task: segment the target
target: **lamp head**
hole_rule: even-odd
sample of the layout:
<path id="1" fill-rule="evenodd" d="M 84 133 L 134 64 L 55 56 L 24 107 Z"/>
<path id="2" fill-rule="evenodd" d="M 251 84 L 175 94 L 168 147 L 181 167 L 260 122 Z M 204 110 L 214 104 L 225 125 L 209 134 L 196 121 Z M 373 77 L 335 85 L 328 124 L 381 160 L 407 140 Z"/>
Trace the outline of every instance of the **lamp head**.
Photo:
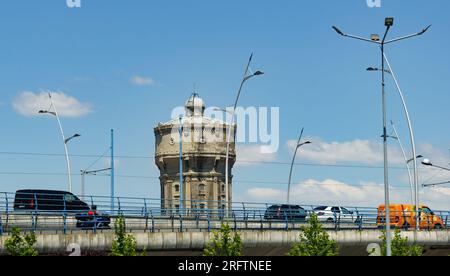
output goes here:
<path id="1" fill-rule="evenodd" d="M 380 36 L 377 34 L 372 34 L 371 36 L 371 40 L 374 41 L 380 41 Z"/>
<path id="2" fill-rule="evenodd" d="M 335 26 L 332 26 L 333 29 L 340 35 L 344 36 L 344 33 L 339 29 Z"/>
<path id="3" fill-rule="evenodd" d="M 369 67 L 365 70 L 370 71 L 378 71 L 378 69 L 373 67 Z"/>
<path id="4" fill-rule="evenodd" d="M 428 159 L 424 159 L 422 162 L 422 164 L 428 166 L 432 166 L 432 164 L 430 160 Z"/>
<path id="5" fill-rule="evenodd" d="M 259 71 L 257 71 L 252 75 L 258 76 L 259 75 L 263 75 L 264 73 L 264 72 L 257 70 Z"/>
<path id="6" fill-rule="evenodd" d="M 385 18 L 385 26 L 388 27 L 392 27 L 394 23 L 394 18 L 392 17 L 387 17 L 389 18 Z"/>
<path id="7" fill-rule="evenodd" d="M 426 31 L 427 33 L 427 30 L 432 26 L 430 25 L 428 26 L 420 32 L 419 31 L 418 35 L 421 35 L 425 33 Z"/>

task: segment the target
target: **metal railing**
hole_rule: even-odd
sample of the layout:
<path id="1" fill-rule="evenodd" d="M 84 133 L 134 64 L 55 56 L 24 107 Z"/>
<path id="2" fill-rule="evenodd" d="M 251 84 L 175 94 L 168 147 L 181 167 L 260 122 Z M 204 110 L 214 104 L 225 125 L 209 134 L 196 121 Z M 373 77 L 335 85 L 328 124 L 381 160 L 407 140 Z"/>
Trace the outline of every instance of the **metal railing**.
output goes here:
<path id="1" fill-rule="evenodd" d="M 373 207 L 342 207 L 338 206 L 339 210 L 335 211 L 316 205 L 292 205 L 264 203 L 233 202 L 228 212 L 220 208 L 220 202 L 206 201 L 186 201 L 182 210 L 178 208 L 177 201 L 170 202 L 159 199 L 124 197 L 114 197 L 114 209 L 111 208 L 111 198 L 104 196 L 84 196 L 82 202 L 78 197 L 70 196 L 55 196 L 55 194 L 19 194 L 3 192 L 0 196 L 0 235 L 9 232 L 13 227 L 17 227 L 24 231 L 32 231 L 40 233 L 70 233 L 76 231 L 111 231 L 118 216 L 124 216 L 127 231 L 171 232 L 186 231 L 211 231 L 219 228 L 223 223 L 227 223 L 235 230 L 299 230 L 308 223 L 311 214 L 315 213 L 325 229 L 340 231 L 352 229 L 358 230 L 383 228 L 385 222 L 384 211 Z M 431 214 L 425 212 L 419 213 L 420 221 L 420 226 L 422 230 L 444 229 L 450 227 L 450 211 L 434 211 L 433 214 L 440 217 L 441 222 L 437 223 Z M 394 228 L 413 229 L 415 225 L 415 211 L 399 211 L 391 210 L 391 223 Z"/>

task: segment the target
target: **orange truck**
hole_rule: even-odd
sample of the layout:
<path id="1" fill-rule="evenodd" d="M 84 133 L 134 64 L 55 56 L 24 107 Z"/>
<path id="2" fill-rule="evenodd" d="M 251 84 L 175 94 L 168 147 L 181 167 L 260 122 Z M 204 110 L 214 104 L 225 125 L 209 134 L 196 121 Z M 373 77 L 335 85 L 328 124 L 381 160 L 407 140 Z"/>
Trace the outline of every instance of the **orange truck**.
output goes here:
<path id="1" fill-rule="evenodd" d="M 416 226 L 416 216 L 415 205 L 409 204 L 390 204 L 390 222 L 392 228 L 404 228 L 402 229 L 415 228 Z M 424 205 L 419 205 L 419 227 L 422 229 L 442 229 L 445 225 L 442 220 L 440 216 L 436 215 L 430 208 Z M 385 204 L 378 206 L 377 224 L 379 228 L 385 226 L 386 215 L 385 212 Z"/>

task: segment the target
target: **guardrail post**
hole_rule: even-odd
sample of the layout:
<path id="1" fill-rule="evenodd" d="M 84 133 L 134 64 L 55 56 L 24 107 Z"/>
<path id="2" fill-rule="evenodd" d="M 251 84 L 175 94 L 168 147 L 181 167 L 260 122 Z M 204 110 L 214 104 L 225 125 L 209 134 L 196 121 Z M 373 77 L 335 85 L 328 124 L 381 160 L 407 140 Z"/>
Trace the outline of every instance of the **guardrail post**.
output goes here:
<path id="1" fill-rule="evenodd" d="M 122 214 L 121 206 L 120 199 L 121 198 L 117 198 L 118 206 L 118 212 L 121 216 Z M 113 211 L 114 213 L 114 210 Z"/>
<path id="2" fill-rule="evenodd" d="M 210 215 L 208 211 L 207 212 L 207 218 L 208 228 L 208 232 L 211 232 L 211 224 Z"/>
<path id="3" fill-rule="evenodd" d="M 338 216 L 337 227 L 338 232 L 340 229 L 340 225 L 341 213 L 339 212 Z"/>
<path id="4" fill-rule="evenodd" d="M 263 217 L 260 213 L 260 217 L 261 229 L 262 231 L 264 228 L 263 221 Z"/>
<path id="5" fill-rule="evenodd" d="M 194 210 L 195 217 L 194 215 L 194 217 L 196 221 L 196 228 L 199 229 L 199 225 L 200 215 L 198 212 L 198 210 Z"/>
<path id="6" fill-rule="evenodd" d="M 334 228 L 336 232 L 337 230 L 337 215 L 335 211 L 333 211 L 334 223 Z"/>
<path id="7" fill-rule="evenodd" d="M 145 227 L 144 232 L 146 232 L 148 228 L 148 212 L 147 207 L 146 200 L 144 197 L 144 208 L 145 212 L 144 210 L 145 218 Z"/>
<path id="8" fill-rule="evenodd" d="M 180 232 L 183 232 L 183 221 L 181 213 L 179 216 L 180 226 Z"/>
<path id="9" fill-rule="evenodd" d="M 0 236 L 4 235 L 3 234 L 3 229 L 2 218 L 0 214 Z"/>
<path id="10" fill-rule="evenodd" d="M 5 193 L 6 203 L 6 224 L 5 222 L 6 227 L 8 227 L 9 219 L 9 206 L 8 197 L 8 193 Z"/>
<path id="11" fill-rule="evenodd" d="M 94 234 L 97 233 L 97 221 L 98 219 L 96 214 L 94 211 L 93 215 L 94 221 L 94 225 L 93 230 Z M 124 225 L 125 223 L 125 217 L 124 219 Z"/>
<path id="12" fill-rule="evenodd" d="M 37 226 L 38 205 L 38 203 L 36 193 L 34 193 L 34 200 L 35 210 L 32 217 L 32 228 L 35 233 Z"/>
<path id="13" fill-rule="evenodd" d="M 234 223 L 234 231 L 237 231 L 237 226 L 236 215 L 233 209 L 232 214 L 232 215 Z"/>
<path id="14" fill-rule="evenodd" d="M 151 231 L 154 232 L 155 232 L 155 223 L 153 213 L 151 209 L 150 210 L 150 214 L 152 222 L 152 226 Z"/>
<path id="15" fill-rule="evenodd" d="M 358 221 L 358 227 L 359 231 L 362 231 L 363 219 L 363 215 L 359 215 L 358 213 L 357 223 Z"/>
<path id="16" fill-rule="evenodd" d="M 448 228 L 448 217 L 449 217 L 447 214 L 445 221 L 445 228 Z"/>
<path id="17" fill-rule="evenodd" d="M 67 228 L 66 213 L 67 209 L 65 197 L 63 195 L 63 208 L 64 206 L 63 211 L 63 233 L 66 234 Z"/>
<path id="18" fill-rule="evenodd" d="M 289 223 L 287 215 L 285 211 L 282 213 L 284 213 L 285 221 L 285 230 L 288 231 L 289 229 Z"/>
<path id="19" fill-rule="evenodd" d="M 63 228 L 64 226 L 63 233 L 66 234 L 67 234 L 67 221 L 66 212 L 63 212 Z"/>

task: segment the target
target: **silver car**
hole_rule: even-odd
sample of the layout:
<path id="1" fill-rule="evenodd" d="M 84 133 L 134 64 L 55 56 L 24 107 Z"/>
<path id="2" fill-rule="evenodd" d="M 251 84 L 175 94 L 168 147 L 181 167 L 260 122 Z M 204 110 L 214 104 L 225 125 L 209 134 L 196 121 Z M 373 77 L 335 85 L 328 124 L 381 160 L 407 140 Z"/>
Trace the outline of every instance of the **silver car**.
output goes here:
<path id="1" fill-rule="evenodd" d="M 335 222 L 344 223 L 358 223 L 359 218 L 357 214 L 343 207 L 339 206 L 321 206 L 314 208 L 313 211 L 317 216 L 319 221 L 324 222 L 337 223 Z"/>

